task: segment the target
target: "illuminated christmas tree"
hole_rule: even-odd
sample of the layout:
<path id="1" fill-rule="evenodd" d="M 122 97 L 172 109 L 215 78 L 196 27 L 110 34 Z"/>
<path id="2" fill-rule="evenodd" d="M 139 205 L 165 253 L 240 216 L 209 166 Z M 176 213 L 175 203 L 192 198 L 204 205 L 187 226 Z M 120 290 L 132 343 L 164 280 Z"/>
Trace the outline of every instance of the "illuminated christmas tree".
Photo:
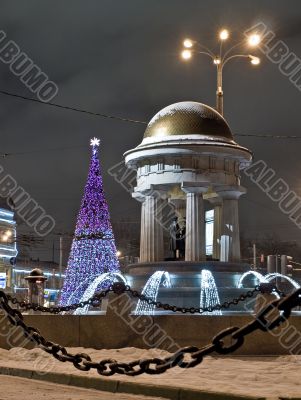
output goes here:
<path id="1" fill-rule="evenodd" d="M 66 305 L 78 302 L 89 285 L 96 277 L 103 273 L 119 271 L 119 263 L 116 253 L 116 249 L 114 237 L 110 221 L 108 206 L 103 189 L 103 184 L 98 155 L 100 140 L 95 138 L 91 140 L 92 154 L 88 176 L 77 220 L 76 227 L 68 262 L 64 283 L 61 294 L 60 305 Z"/>

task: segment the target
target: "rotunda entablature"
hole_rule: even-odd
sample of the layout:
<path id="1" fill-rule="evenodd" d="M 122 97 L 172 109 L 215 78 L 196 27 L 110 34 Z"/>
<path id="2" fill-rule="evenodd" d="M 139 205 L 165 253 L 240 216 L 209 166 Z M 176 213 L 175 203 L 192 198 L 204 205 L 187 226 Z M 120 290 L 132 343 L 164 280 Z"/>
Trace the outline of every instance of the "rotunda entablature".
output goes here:
<path id="1" fill-rule="evenodd" d="M 181 186 L 181 182 L 197 182 L 202 186 L 205 181 L 212 187 L 223 185 L 240 185 L 240 169 L 244 168 L 249 165 L 252 159 L 251 151 L 235 142 L 229 126 L 223 117 L 214 109 L 201 103 L 193 102 L 180 102 L 167 107 L 157 113 L 151 120 L 146 128 L 142 142 L 135 148 L 125 153 L 125 162 L 128 167 L 137 171 L 137 187 L 144 191 L 155 185 L 164 185 L 173 188 L 176 184 Z"/>

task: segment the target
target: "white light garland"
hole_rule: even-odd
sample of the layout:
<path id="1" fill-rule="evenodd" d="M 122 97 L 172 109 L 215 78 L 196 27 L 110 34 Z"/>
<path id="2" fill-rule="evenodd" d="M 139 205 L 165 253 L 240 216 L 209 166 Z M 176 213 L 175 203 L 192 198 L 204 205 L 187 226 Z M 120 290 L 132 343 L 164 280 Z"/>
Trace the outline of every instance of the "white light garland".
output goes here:
<path id="1" fill-rule="evenodd" d="M 171 286 L 170 277 L 168 272 L 164 271 L 156 271 L 148 280 L 143 289 L 142 294 L 156 302 L 160 284 L 161 284 L 165 287 L 170 288 Z M 154 313 L 155 306 L 144 301 L 139 300 L 136 307 L 134 314 L 137 315 L 153 315 Z"/>
<path id="2" fill-rule="evenodd" d="M 265 279 L 269 282 L 277 278 L 285 279 L 286 280 L 294 286 L 294 288 L 299 289 L 301 287 L 299 283 L 293 279 L 285 275 L 278 273 L 271 273 L 266 275 L 265 274 Z"/>
<path id="3" fill-rule="evenodd" d="M 243 288 L 243 281 L 249 276 L 253 276 L 258 279 L 260 283 L 267 283 L 268 281 L 265 276 L 264 276 L 260 273 L 256 271 L 250 271 L 252 270 L 245 272 L 240 278 L 237 287 L 239 288 Z"/>
<path id="4" fill-rule="evenodd" d="M 119 273 L 103 273 L 94 279 L 94 280 L 89 286 L 84 293 L 81 299 L 80 298 L 80 302 L 85 301 L 92 297 L 97 289 L 99 287 L 107 281 L 111 283 L 117 282 L 119 281 L 124 283 L 127 284 L 127 282 L 125 278 Z M 85 306 L 76 310 L 75 309 L 74 315 L 83 315 L 88 313 L 89 305 Z"/>
<path id="5" fill-rule="evenodd" d="M 215 305 L 220 303 L 219 295 L 218 292 L 214 278 L 210 270 L 202 270 L 201 273 L 201 281 L 200 304 L 200 308 L 206 308 L 215 306 Z M 220 315 L 223 313 L 219 310 L 216 310 L 212 312 L 204 312 L 203 315 Z"/>
<path id="6" fill-rule="evenodd" d="M 237 286 L 239 288 L 243 288 L 243 282 L 248 276 L 252 275 L 259 280 L 260 283 L 267 283 L 277 278 L 285 279 L 286 280 L 290 283 L 291 283 L 294 288 L 298 289 L 301 287 L 299 283 L 293 279 L 283 274 L 277 273 L 270 273 L 265 275 L 265 276 L 260 273 L 256 271 L 247 271 L 241 276 Z"/>

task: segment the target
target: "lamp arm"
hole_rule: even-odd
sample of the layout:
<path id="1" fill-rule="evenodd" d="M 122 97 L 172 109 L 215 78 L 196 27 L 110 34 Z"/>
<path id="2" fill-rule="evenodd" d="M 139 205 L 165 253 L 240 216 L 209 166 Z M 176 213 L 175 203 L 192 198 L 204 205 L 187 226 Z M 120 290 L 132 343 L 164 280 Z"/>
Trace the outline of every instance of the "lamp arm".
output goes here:
<path id="1" fill-rule="evenodd" d="M 212 58 L 216 57 L 215 56 L 213 52 L 207 47 L 204 45 L 197 42 L 196 41 L 197 46 L 201 49 L 204 49 L 207 53 L 211 55 Z"/>
<path id="2" fill-rule="evenodd" d="M 230 54 L 231 51 L 238 47 L 243 43 L 246 41 L 244 40 L 243 40 L 239 42 L 234 45 L 228 50 L 227 50 L 223 56 L 222 62 L 225 62 L 223 61 L 227 58 L 228 54 Z"/>
<path id="3" fill-rule="evenodd" d="M 208 52 L 202 51 L 194 51 L 194 53 L 207 55 L 208 56 L 213 60 L 215 59 L 215 56 L 212 54 Z"/>
<path id="4" fill-rule="evenodd" d="M 222 68 L 224 67 L 227 62 L 235 58 L 249 58 L 250 56 L 246 54 L 236 54 L 234 55 L 233 55 L 229 57 L 228 58 L 223 60 L 222 64 Z"/>

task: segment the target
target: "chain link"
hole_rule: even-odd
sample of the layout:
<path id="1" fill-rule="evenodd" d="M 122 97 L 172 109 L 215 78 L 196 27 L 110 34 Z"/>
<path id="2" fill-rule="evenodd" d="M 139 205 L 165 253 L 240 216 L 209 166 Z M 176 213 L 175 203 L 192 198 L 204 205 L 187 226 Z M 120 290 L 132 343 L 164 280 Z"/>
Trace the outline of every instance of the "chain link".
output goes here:
<path id="1" fill-rule="evenodd" d="M 24 301 L 20 301 L 16 298 L 6 293 L 7 298 L 12 304 L 17 305 L 21 308 L 25 310 L 31 310 L 50 313 L 57 314 L 64 312 L 72 311 L 78 308 L 82 308 L 88 305 L 98 304 L 105 297 L 106 297 L 109 292 L 112 291 L 112 287 L 105 290 L 97 293 L 93 296 L 87 300 L 77 303 L 72 304 L 67 306 L 60 306 L 46 307 L 33 303 L 28 303 Z"/>
<path id="2" fill-rule="evenodd" d="M 102 299 L 106 297 L 110 291 L 116 294 L 127 292 L 133 297 L 146 302 L 151 305 L 153 305 L 157 308 L 175 312 L 195 314 L 195 313 L 202 314 L 206 312 L 213 312 L 218 310 L 227 309 L 234 305 L 244 301 L 249 298 L 253 297 L 258 292 L 272 292 L 274 289 L 281 297 L 286 295 L 270 284 L 262 284 L 255 286 L 255 288 L 244 293 L 228 302 L 227 301 L 219 305 L 219 303 L 209 307 L 180 307 L 154 300 L 140 293 L 121 282 L 116 282 L 105 290 L 98 292 L 87 300 L 66 306 L 61 306 L 45 307 L 37 304 L 20 301 L 16 298 L 13 297 L 8 294 L 6 296 L 11 303 L 17 305 L 22 309 L 27 310 L 25 311 L 31 310 L 56 314 L 63 312 L 67 312 L 82 308 L 88 305 L 98 305 Z"/>
<path id="3" fill-rule="evenodd" d="M 109 376 L 116 374 L 122 374 L 130 376 L 136 376 L 144 373 L 149 374 L 161 374 L 168 370 L 177 366 L 181 368 L 190 368 L 194 367 L 202 362 L 205 356 L 214 353 L 225 355 L 233 352 L 243 345 L 245 337 L 255 331 L 260 330 L 265 332 L 270 331 L 279 326 L 290 317 L 292 309 L 301 304 L 301 288 L 293 293 L 283 298 L 278 299 L 269 304 L 261 310 L 254 320 L 240 328 L 235 326 L 223 330 L 213 338 L 211 343 L 204 347 L 200 348 L 194 346 L 190 346 L 182 348 L 170 356 L 163 358 L 149 358 L 141 360 L 135 360 L 128 363 L 122 362 L 112 359 L 105 359 L 98 362 L 93 362 L 88 354 L 82 353 L 73 354 L 68 352 L 66 348 L 60 345 L 45 339 L 36 328 L 30 327 L 24 323 L 22 314 L 17 310 L 12 308 L 9 304 L 9 297 L 2 291 L 0 291 L 0 307 L 6 314 L 11 324 L 21 328 L 25 337 L 26 337 L 46 352 L 51 354 L 58 360 L 62 362 L 69 362 L 73 363 L 74 367 L 82 371 L 88 371 L 94 368 L 100 375 Z M 123 292 L 119 285 L 119 294 Z M 226 346 L 225 341 L 226 339 L 230 344 Z M 278 311 L 273 312 L 271 317 L 271 311 Z"/>
<path id="4" fill-rule="evenodd" d="M 153 305 L 157 308 L 160 308 L 168 311 L 184 313 L 189 313 L 193 314 L 196 313 L 201 314 L 207 312 L 212 312 L 230 308 L 232 306 L 244 301 L 249 298 L 252 298 L 257 292 L 266 293 L 270 293 L 275 290 L 280 295 L 285 296 L 283 292 L 279 292 L 277 288 L 273 284 L 269 283 L 262 283 L 259 285 L 255 286 L 255 288 L 246 292 L 228 302 L 227 301 L 219 305 L 219 303 L 209 307 L 180 307 L 163 303 L 162 302 L 153 300 L 128 287 L 126 289 L 133 297 L 137 297 L 139 300 L 144 301 L 151 305 Z"/>

